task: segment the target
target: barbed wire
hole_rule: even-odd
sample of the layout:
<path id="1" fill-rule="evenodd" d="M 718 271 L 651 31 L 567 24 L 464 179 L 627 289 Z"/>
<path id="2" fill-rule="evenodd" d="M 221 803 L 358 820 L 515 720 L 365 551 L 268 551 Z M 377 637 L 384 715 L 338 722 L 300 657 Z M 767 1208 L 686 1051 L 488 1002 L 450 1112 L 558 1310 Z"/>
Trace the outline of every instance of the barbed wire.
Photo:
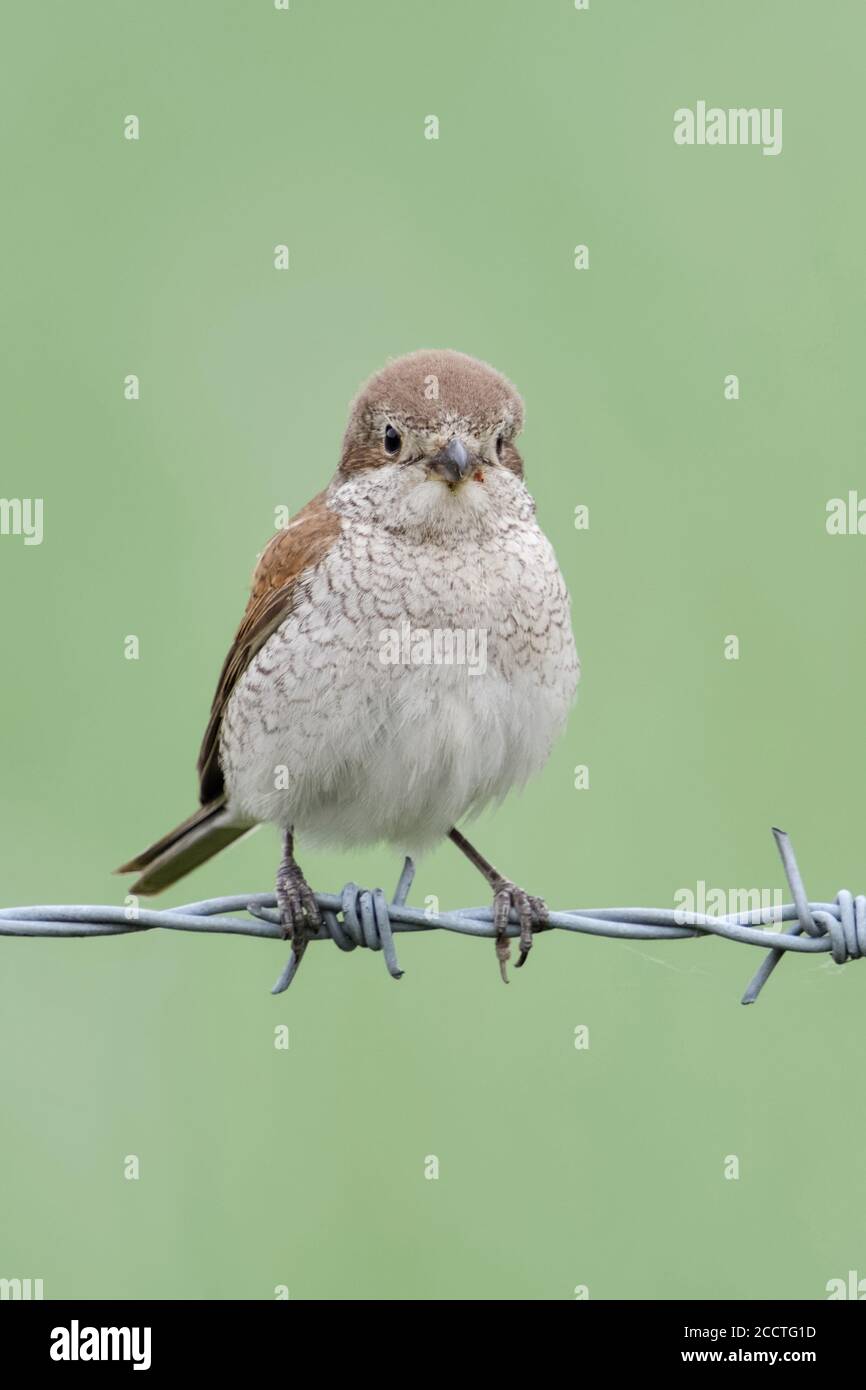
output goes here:
<path id="1" fill-rule="evenodd" d="M 641 940 L 675 940 L 713 935 L 743 944 L 771 949 L 742 995 L 742 1004 L 752 1004 L 787 951 L 812 954 L 829 952 L 837 965 L 866 956 L 866 896 L 839 891 L 834 902 L 809 902 L 788 834 L 774 827 L 773 832 L 793 898 L 790 904 L 716 916 L 665 909 L 634 907 L 551 911 L 542 932 L 557 929 L 616 939 Z M 0 935 L 54 938 L 119 935 L 161 929 L 284 939 L 274 893 L 217 897 L 163 910 L 107 905 L 50 905 L 0 909 Z M 401 978 L 393 933 L 444 930 L 475 937 L 495 937 L 491 907 L 463 908 L 444 913 L 410 908 L 406 901 L 416 871 L 407 857 L 392 899 L 388 901 L 382 889 L 364 890 L 349 882 L 339 895 L 315 894 L 324 925 L 308 941 L 333 940 L 342 951 L 363 947 L 382 952 L 391 977 Z M 294 951 L 271 992 L 282 993 L 291 983 L 298 965 Z M 520 930 L 516 914 L 511 911 L 507 936 L 517 938 Z M 782 930 L 768 932 L 765 927 L 778 924 Z"/>

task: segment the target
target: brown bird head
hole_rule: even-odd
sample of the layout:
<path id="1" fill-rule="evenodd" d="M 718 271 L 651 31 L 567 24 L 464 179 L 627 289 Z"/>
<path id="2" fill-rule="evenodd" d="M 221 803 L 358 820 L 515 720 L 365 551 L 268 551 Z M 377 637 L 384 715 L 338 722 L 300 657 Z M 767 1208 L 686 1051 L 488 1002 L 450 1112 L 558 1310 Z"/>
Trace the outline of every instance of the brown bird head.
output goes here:
<path id="1" fill-rule="evenodd" d="M 405 483 L 435 482 L 454 492 L 471 483 L 483 483 L 493 470 L 505 470 L 521 478 L 524 466 L 513 441 L 523 425 L 523 403 L 515 387 L 492 366 L 459 352 L 447 350 L 421 350 L 390 362 L 365 384 L 353 402 L 344 439 L 339 474 L 346 478 L 361 469 L 403 469 Z"/>

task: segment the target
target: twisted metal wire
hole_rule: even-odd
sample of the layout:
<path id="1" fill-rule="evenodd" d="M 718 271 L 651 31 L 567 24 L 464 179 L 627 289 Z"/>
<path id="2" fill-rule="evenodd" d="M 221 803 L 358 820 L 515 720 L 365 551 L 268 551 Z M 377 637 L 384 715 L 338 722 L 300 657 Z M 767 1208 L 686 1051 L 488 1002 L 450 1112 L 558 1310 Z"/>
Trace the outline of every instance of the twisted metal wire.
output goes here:
<path id="1" fill-rule="evenodd" d="M 628 940 L 673 940 L 711 935 L 770 950 L 742 996 L 742 1004 L 753 1003 L 786 952 L 827 953 L 838 965 L 866 956 L 866 897 L 841 890 L 833 903 L 809 902 L 789 837 L 782 830 L 772 829 L 793 898 L 789 905 L 715 917 L 669 909 L 634 907 L 551 911 L 543 931 L 555 929 Z M 274 893 L 219 897 L 161 910 L 105 905 L 32 906 L 0 909 L 0 935 L 50 938 L 121 935 L 156 928 L 284 939 Z M 423 932 L 441 929 L 469 936 L 493 938 L 495 934 L 491 907 L 465 908 L 439 914 L 405 905 L 414 876 L 413 862 L 407 858 L 390 903 L 381 889 L 364 890 L 349 882 L 339 895 L 315 894 L 324 925 L 308 941 L 332 940 L 343 952 L 362 947 L 382 952 L 390 975 L 397 980 L 402 976 L 394 941 L 394 932 Z M 298 966 L 294 951 L 271 992 L 282 993 L 291 983 Z M 507 935 L 516 938 L 520 931 L 516 913 L 511 911 Z M 768 923 L 783 924 L 779 932 L 766 932 Z M 231 916 L 245 911 L 248 917 Z"/>

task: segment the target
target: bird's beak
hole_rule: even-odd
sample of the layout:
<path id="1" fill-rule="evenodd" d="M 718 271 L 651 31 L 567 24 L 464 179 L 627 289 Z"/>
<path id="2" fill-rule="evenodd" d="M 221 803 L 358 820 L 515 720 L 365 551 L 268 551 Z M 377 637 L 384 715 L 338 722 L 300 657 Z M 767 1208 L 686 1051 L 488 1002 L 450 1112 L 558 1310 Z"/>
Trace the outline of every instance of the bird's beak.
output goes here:
<path id="1" fill-rule="evenodd" d="M 427 461 L 428 472 L 437 475 L 452 486 L 462 481 L 474 467 L 474 461 L 460 438 L 454 436 L 443 449 Z"/>

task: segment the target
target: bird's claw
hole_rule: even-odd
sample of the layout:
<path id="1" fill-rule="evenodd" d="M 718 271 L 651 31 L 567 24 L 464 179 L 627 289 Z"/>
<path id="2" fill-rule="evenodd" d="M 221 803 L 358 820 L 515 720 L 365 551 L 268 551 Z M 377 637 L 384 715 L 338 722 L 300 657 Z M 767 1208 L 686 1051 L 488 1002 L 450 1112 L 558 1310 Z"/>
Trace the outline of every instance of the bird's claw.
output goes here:
<path id="1" fill-rule="evenodd" d="M 276 892 L 282 930 L 285 939 L 290 940 L 297 965 L 299 965 L 310 936 L 317 933 L 321 925 L 321 918 L 314 894 L 299 870 L 282 869 L 277 879 Z"/>
<path id="2" fill-rule="evenodd" d="M 549 916 L 547 906 L 541 898 L 529 894 L 509 880 L 497 879 L 494 883 L 493 918 L 495 933 L 495 950 L 503 982 L 508 983 L 506 966 L 510 956 L 510 947 L 507 932 L 511 908 L 517 912 L 520 929 L 519 939 L 520 949 L 516 969 L 525 964 L 533 944 L 533 933 L 544 928 L 547 924 Z"/>

